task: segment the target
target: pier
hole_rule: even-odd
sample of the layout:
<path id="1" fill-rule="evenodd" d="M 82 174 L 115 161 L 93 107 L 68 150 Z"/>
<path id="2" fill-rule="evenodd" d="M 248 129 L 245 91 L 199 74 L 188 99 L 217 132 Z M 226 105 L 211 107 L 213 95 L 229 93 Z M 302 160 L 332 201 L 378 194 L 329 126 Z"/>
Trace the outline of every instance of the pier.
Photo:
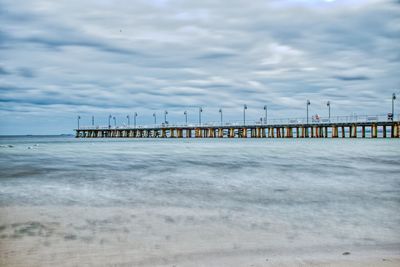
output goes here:
<path id="1" fill-rule="evenodd" d="M 123 125 L 125 126 L 103 127 L 97 126 L 83 127 L 75 129 L 77 138 L 400 138 L 400 120 L 389 120 L 383 116 L 360 116 L 356 118 L 348 118 L 338 117 L 335 119 L 323 119 L 316 121 L 308 122 L 304 122 L 298 119 L 275 120 L 270 123 L 254 122 L 248 124 L 232 123 L 177 124 L 173 125 L 163 123 L 159 125 L 134 127 Z"/>

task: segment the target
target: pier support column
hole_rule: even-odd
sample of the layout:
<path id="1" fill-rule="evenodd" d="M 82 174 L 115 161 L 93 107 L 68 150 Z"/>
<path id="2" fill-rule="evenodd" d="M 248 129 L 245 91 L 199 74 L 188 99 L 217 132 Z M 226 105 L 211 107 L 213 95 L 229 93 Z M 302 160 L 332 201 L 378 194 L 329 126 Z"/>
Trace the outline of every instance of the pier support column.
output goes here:
<path id="1" fill-rule="evenodd" d="M 286 127 L 286 133 L 285 137 L 288 138 L 290 138 L 290 128 L 288 127 Z"/>
<path id="2" fill-rule="evenodd" d="M 309 138 L 310 137 L 309 133 L 310 134 L 309 130 L 310 132 L 309 126 L 306 126 L 305 129 L 305 138 Z"/>
<path id="3" fill-rule="evenodd" d="M 291 127 L 289 127 L 289 138 L 293 138 L 293 128 Z"/>
<path id="4" fill-rule="evenodd" d="M 351 131 L 350 132 L 351 138 L 357 138 L 357 125 L 355 124 L 353 124 L 350 128 Z"/>
<path id="5" fill-rule="evenodd" d="M 185 137 L 187 138 L 191 138 L 191 130 L 190 129 L 186 129 L 185 132 Z"/>
<path id="6" fill-rule="evenodd" d="M 209 131 L 209 136 L 210 138 L 214 138 L 215 136 L 215 129 L 214 128 L 210 128 Z"/>
<path id="7" fill-rule="evenodd" d="M 183 130 L 179 128 L 177 130 L 177 136 L 178 138 L 182 138 L 183 136 Z"/>
<path id="8" fill-rule="evenodd" d="M 244 138 L 247 138 L 247 128 L 242 128 L 242 136 L 240 137 Z"/>
<path id="9" fill-rule="evenodd" d="M 196 128 L 195 131 L 195 138 L 201 138 L 202 136 L 202 129 L 200 128 Z"/>
<path id="10" fill-rule="evenodd" d="M 363 124 L 362 129 L 362 138 L 365 138 L 365 127 Z"/>
<path id="11" fill-rule="evenodd" d="M 382 129 L 383 133 L 383 138 L 386 138 L 387 136 L 387 129 L 386 125 L 383 125 Z"/>
<path id="12" fill-rule="evenodd" d="M 223 134 L 224 134 L 223 128 L 218 128 L 218 136 L 219 138 L 223 138 Z"/>
<path id="13" fill-rule="evenodd" d="M 170 136 L 169 137 L 171 138 L 175 138 L 175 129 L 171 128 L 170 129 Z"/>
<path id="14" fill-rule="evenodd" d="M 343 126 L 341 126 L 342 136 L 342 138 L 345 138 L 345 127 Z"/>
<path id="15" fill-rule="evenodd" d="M 281 138 L 281 127 L 277 127 L 279 128 L 276 128 L 277 134 L 276 132 L 276 137 L 279 138 Z"/>
<path id="16" fill-rule="evenodd" d="M 371 137 L 373 138 L 377 138 L 378 134 L 378 131 L 376 123 L 375 125 L 374 123 L 371 127 Z"/>

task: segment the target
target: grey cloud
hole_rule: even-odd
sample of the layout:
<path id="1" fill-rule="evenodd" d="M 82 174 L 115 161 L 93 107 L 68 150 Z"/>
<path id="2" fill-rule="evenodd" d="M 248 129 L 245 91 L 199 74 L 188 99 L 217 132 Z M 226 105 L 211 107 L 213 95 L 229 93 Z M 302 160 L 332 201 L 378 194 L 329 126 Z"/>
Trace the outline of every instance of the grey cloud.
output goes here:
<path id="1" fill-rule="evenodd" d="M 21 76 L 27 78 L 34 78 L 36 75 L 34 70 L 26 67 L 21 67 L 17 69 L 17 73 Z"/>
<path id="2" fill-rule="evenodd" d="M 197 58 L 197 59 L 201 59 L 216 60 L 225 59 L 230 58 L 236 56 L 236 54 L 230 53 L 214 52 L 216 53 L 209 53 L 202 55 L 198 57 Z"/>
<path id="3" fill-rule="evenodd" d="M 27 120 L 27 112 L 46 117 L 50 113 L 63 117 L 77 114 L 102 116 L 106 113 L 123 114 L 136 110 L 150 121 L 153 111 L 171 110 L 171 120 L 182 118 L 180 109 L 190 109 L 199 105 L 206 106 L 204 116 L 211 120 L 217 118 L 220 105 L 235 119 L 244 102 L 249 105 L 249 117 L 259 118 L 265 103 L 272 111 L 271 116 L 284 117 L 297 116 L 304 107 L 305 99 L 311 99 L 313 112 L 326 107 L 322 104 L 330 99 L 336 105 L 335 112 L 347 114 L 357 109 L 362 113 L 383 113 L 391 102 L 387 98 L 400 83 L 398 72 L 400 65 L 400 32 L 398 16 L 400 9 L 398 2 L 388 0 L 346 1 L 337 0 L 334 4 L 323 1 L 252 1 L 251 5 L 247 1 L 232 0 L 229 4 L 215 1 L 168 1 L 161 5 L 148 1 L 125 1 L 110 6 L 107 1 L 51 1 L 41 0 L 33 2 L 0 0 L 0 23 L 4 26 L 0 32 L 1 63 L 0 76 L 0 119 L 11 114 Z"/>
<path id="4" fill-rule="evenodd" d="M 344 81 L 360 81 L 369 80 L 369 77 L 363 76 L 364 75 L 360 75 L 358 76 L 334 76 L 333 78 Z"/>
<path id="5" fill-rule="evenodd" d="M 4 68 L 0 66 L 0 75 L 7 75 L 12 74 Z"/>

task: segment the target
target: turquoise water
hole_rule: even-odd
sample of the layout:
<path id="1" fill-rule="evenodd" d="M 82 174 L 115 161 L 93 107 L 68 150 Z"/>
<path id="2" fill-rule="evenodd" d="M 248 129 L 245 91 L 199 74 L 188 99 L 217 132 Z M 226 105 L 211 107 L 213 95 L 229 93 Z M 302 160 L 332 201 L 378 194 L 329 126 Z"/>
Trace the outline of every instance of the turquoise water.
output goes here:
<path id="1" fill-rule="evenodd" d="M 311 243 L 317 246 L 327 244 L 344 244 L 400 247 L 400 140 L 382 139 L 371 140 L 329 139 L 297 139 L 271 140 L 249 139 L 245 140 L 219 139 L 140 139 L 85 140 L 68 137 L 1 137 L 0 142 L 0 207 L 20 206 L 123 207 L 157 210 L 168 208 L 181 208 L 193 211 L 206 210 L 225 214 L 214 219 L 216 223 L 227 226 L 232 225 L 250 232 L 277 233 L 276 223 L 287 245 L 312 237 Z"/>

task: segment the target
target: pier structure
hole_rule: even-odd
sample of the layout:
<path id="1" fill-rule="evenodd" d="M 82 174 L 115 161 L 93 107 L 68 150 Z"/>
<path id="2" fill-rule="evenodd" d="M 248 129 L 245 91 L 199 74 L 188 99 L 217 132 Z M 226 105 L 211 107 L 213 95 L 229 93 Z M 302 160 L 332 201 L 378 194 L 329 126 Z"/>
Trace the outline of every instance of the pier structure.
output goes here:
<path id="1" fill-rule="evenodd" d="M 247 124 L 234 123 L 216 124 L 215 123 L 174 125 L 165 124 L 150 126 L 142 126 L 132 127 L 128 126 L 110 127 L 98 127 L 100 126 L 83 127 L 75 130 L 77 138 L 379 138 L 400 138 L 400 120 L 395 120 L 379 119 L 379 116 L 366 116 L 362 119 L 348 120 L 344 122 L 338 119 L 334 121 L 330 119 L 329 121 L 313 121 L 308 123 L 304 123 L 299 120 L 289 120 L 264 124 L 260 122 L 256 122 Z"/>

